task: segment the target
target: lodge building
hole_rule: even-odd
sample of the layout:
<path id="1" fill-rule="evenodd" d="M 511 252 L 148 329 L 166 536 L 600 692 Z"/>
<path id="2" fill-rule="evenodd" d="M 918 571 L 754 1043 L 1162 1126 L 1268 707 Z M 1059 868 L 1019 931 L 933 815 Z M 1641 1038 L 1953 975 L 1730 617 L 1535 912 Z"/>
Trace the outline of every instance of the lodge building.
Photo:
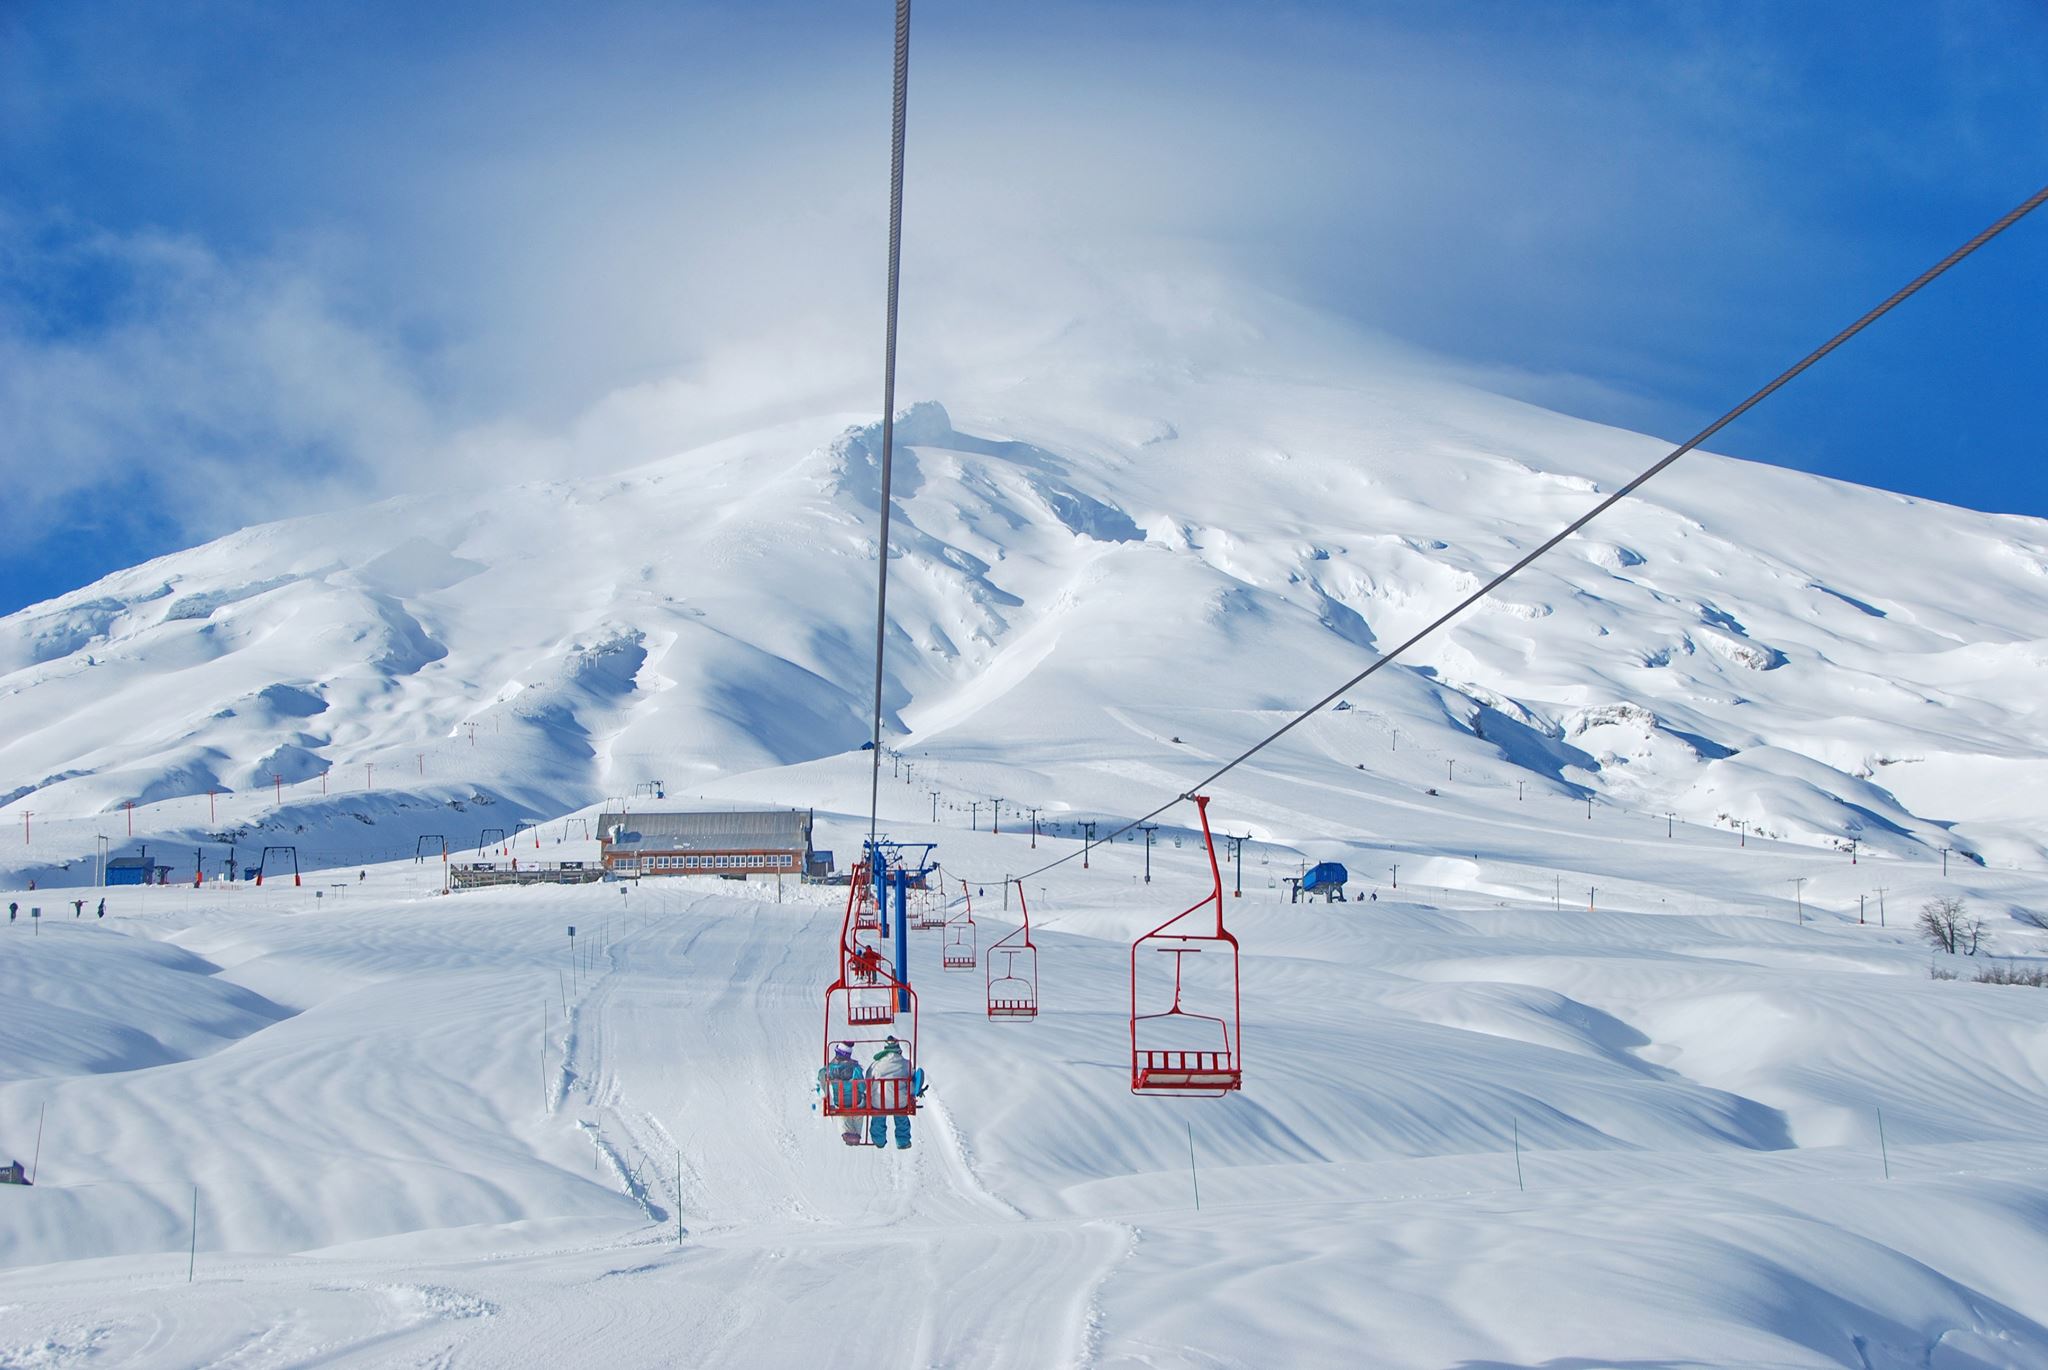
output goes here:
<path id="1" fill-rule="evenodd" d="M 751 875 L 823 875 L 811 844 L 814 815 L 803 810 L 696 812 L 605 812 L 599 817 L 599 830 L 604 871 L 613 876 L 715 875 L 738 880 Z"/>

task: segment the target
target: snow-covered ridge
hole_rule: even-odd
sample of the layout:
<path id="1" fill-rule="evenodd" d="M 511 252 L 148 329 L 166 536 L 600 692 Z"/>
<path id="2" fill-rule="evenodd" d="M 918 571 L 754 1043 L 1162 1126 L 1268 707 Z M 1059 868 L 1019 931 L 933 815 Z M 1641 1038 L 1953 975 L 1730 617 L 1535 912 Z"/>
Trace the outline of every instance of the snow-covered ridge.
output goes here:
<path id="1" fill-rule="evenodd" d="M 0 619 L 0 792 L 9 807 L 79 817 L 188 796 L 307 786 L 331 770 L 345 788 L 502 799 L 524 817 L 561 813 L 659 778 L 673 788 L 845 752 L 866 736 L 880 426 L 825 414 L 746 434 L 620 475 L 423 497 L 255 527 Z M 946 406 L 926 399 L 899 417 L 892 549 L 889 728 L 919 749 L 1116 756 L 1132 743 L 1116 708 L 1138 704 L 1190 744 L 1224 753 L 1406 635 L 1657 452 L 1659 444 L 1412 374 L 1296 384 L 1243 364 L 1200 369 L 1107 367 L 1085 379 L 1006 378 Z M 1999 863 L 2039 858 L 2029 826 L 2048 806 L 2048 727 L 2042 719 L 2048 524 L 1945 507 L 1757 465 L 1695 455 L 1360 695 L 1381 740 L 1465 761 L 1465 781 L 1597 796 L 1704 822 L 1741 820 L 1796 840 L 1959 850 Z M 2003 812 L 1975 791 L 1995 767 L 2015 805 Z M 1891 788 L 1892 757 L 1915 757 L 1903 793 Z M 81 855 L 29 849 L 26 870 Z"/>

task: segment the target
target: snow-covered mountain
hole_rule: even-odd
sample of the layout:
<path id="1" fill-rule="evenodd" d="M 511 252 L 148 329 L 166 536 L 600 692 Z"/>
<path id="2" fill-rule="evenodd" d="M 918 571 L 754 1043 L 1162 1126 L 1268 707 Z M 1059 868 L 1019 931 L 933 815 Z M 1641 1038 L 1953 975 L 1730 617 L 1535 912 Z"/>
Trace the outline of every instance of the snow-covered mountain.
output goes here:
<path id="1" fill-rule="evenodd" d="M 2044 528 L 1705 456 L 1690 459 L 1463 622 L 1225 778 L 1210 812 L 1239 842 L 1218 897 L 1241 944 L 1242 990 L 1189 974 L 1190 1023 L 1234 1022 L 1245 1087 L 1225 1100 L 1131 1098 L 1136 936 L 1217 887 L 1187 804 L 1149 836 L 1083 847 L 1072 820 L 1141 814 L 1274 727 L 1659 453 L 1661 444 L 1508 402 L 1309 328 L 1242 329 L 1220 320 L 1187 343 L 1085 335 L 909 409 L 900 431 L 882 819 L 901 840 L 937 843 L 953 925 L 904 946 L 919 1007 L 897 1023 L 931 1082 L 910 1151 L 847 1147 L 814 1105 L 822 997 L 838 962 L 842 891 L 694 877 L 443 893 L 441 863 L 413 854 L 560 815 L 528 840 L 588 861 L 590 803 L 642 793 L 808 806 L 843 859 L 865 831 L 876 514 L 875 431 L 854 414 L 804 416 L 625 474 L 422 498 L 249 529 L 0 623 L 4 819 L 0 961 L 0 1163 L 20 1156 L 36 1183 L 0 1191 L 0 1365 L 784 1365 L 838 1358 L 891 1366 L 2035 1366 L 2048 1362 L 2041 1138 L 2048 1125 L 2048 996 L 1976 975 L 2032 976 L 2042 961 Z M 129 825 L 171 865 L 279 842 L 346 870 L 289 882 L 82 891 L 98 837 L 125 847 Z M 987 997 L 1028 892 L 1041 1016 L 990 1020 Z M 2000 960 L 1929 954 L 1914 912 L 1961 898 Z M 1285 878 L 1329 857 L 1350 865 L 1354 903 L 1292 902 Z M 973 910 L 978 964 L 940 958 Z"/>
<path id="2" fill-rule="evenodd" d="M 340 862 L 401 849 L 477 799 L 510 824 L 557 815 L 658 780 L 674 793 L 855 750 L 867 734 L 878 493 L 878 426 L 832 412 L 795 418 L 623 473 L 420 496 L 250 528 L 0 619 L 0 797 L 39 816 L 9 860 L 31 875 L 90 853 L 92 833 L 152 832 L 182 839 L 283 818 Z M 1163 794 L 1203 756 L 1228 754 L 1360 667 L 1660 453 L 1663 443 L 1498 398 L 1282 314 L 1256 328 L 1227 320 L 1145 355 L 1094 338 L 913 405 L 898 424 L 887 725 L 905 751 L 1033 768 L 983 792 L 1059 812 L 1127 812 L 1131 797 L 1089 779 L 1159 766 Z M 1520 786 L 1819 844 L 1847 841 L 1892 852 L 1947 847 L 1999 864 L 2037 861 L 2048 794 L 2048 522 L 1970 512 L 1741 461 L 1695 454 L 1280 749 L 1390 793 Z"/>

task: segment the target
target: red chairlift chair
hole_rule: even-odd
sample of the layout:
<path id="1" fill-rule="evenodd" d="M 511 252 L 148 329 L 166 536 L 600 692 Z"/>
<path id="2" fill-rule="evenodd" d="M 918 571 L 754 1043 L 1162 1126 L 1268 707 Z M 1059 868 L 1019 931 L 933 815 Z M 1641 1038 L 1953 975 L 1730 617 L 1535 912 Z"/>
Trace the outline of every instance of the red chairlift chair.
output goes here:
<path id="1" fill-rule="evenodd" d="M 863 861 L 854 867 L 851 886 L 856 893 L 853 927 L 859 930 L 879 930 L 882 926 L 882 917 L 879 903 L 871 882 L 870 867 Z"/>
<path id="2" fill-rule="evenodd" d="M 1023 885 L 1020 880 L 1017 884 L 1020 911 L 1023 921 L 1021 926 L 991 945 L 987 970 L 987 1016 L 991 1019 L 1034 1020 L 1038 1012 L 1037 950 L 1030 937 L 1028 909 L 1025 905 Z M 1002 963 L 1003 975 L 996 974 L 999 958 Z"/>
<path id="3" fill-rule="evenodd" d="M 917 1060 L 918 1024 L 917 995 L 873 949 L 860 947 L 853 935 L 861 875 L 856 872 L 856 888 L 851 891 L 840 943 L 839 976 L 826 990 L 821 1065 L 830 1065 L 835 1045 L 849 1045 L 857 1063 L 890 1040 L 898 1042 L 915 1071 Z M 916 1115 L 916 1097 L 912 1078 L 875 1080 L 863 1079 L 835 1082 L 823 1092 L 821 1110 L 826 1116 L 863 1118 Z M 891 1025 L 890 1032 L 877 1031 L 883 1025 Z"/>
<path id="4" fill-rule="evenodd" d="M 1131 953 L 1131 1089 L 1134 1094 L 1217 1098 L 1242 1088 L 1239 1032 L 1241 1009 L 1238 941 L 1223 926 L 1223 885 L 1206 814 L 1207 796 L 1191 796 L 1197 806 L 1212 873 L 1213 893 L 1133 942 Z M 1171 955 L 1173 987 L 1169 1008 L 1141 1013 L 1140 955 Z M 1187 957 L 1200 956 L 1193 995 L 1189 993 Z"/>
<path id="5" fill-rule="evenodd" d="M 963 897 L 962 914 L 958 917 L 949 916 L 944 925 L 941 962 L 942 970 L 974 969 L 977 964 L 977 934 L 971 910 L 971 892 L 963 879 Z"/>
<path id="6" fill-rule="evenodd" d="M 946 922 L 947 904 L 943 890 L 943 876 L 935 870 L 925 884 L 915 888 L 910 917 L 911 926 L 920 930 L 930 930 L 944 927 Z"/>

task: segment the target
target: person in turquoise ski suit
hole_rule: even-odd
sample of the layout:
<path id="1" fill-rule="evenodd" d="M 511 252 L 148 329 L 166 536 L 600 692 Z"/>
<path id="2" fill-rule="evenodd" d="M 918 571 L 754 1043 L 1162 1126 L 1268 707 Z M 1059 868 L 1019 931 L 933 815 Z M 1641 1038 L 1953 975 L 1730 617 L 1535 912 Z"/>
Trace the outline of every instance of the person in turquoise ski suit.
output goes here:
<path id="1" fill-rule="evenodd" d="M 921 1097 L 925 1089 L 924 1072 L 914 1068 L 896 1039 L 892 1036 L 887 1038 L 867 1069 L 868 1081 L 908 1080 L 908 1085 L 871 1086 L 878 1098 L 893 1102 L 906 1087 L 916 1096 Z M 895 1142 L 898 1149 L 908 1149 L 911 1144 L 911 1125 L 909 1116 L 897 1113 L 894 1117 Z M 887 1137 L 889 1117 L 877 1115 L 870 1120 L 869 1141 L 878 1148 L 884 1146 Z"/>
<path id="2" fill-rule="evenodd" d="M 849 1042 L 835 1045 L 832 1059 L 817 1072 L 818 1088 L 834 1102 L 856 1102 L 864 1076 Z M 854 1114 L 840 1115 L 842 1140 L 847 1146 L 858 1145 L 861 1139 L 861 1117 Z"/>

